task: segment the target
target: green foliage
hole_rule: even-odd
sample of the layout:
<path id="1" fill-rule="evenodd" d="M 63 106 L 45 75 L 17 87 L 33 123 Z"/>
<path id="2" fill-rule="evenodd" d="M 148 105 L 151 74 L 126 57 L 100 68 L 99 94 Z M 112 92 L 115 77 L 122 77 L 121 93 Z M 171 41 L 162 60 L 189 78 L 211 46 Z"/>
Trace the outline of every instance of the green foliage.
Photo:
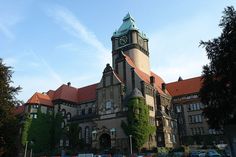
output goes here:
<path id="1" fill-rule="evenodd" d="M 14 153 L 17 153 L 16 146 L 16 141 L 18 133 L 18 126 L 19 122 L 15 116 L 14 113 L 14 107 L 18 102 L 15 97 L 15 96 L 18 92 L 20 89 L 20 87 L 15 87 L 11 86 L 12 81 L 11 80 L 12 74 L 11 67 L 7 67 L 3 62 L 1 58 L 0 59 L 0 139 L 1 137 L 0 146 L 0 156 L 4 151 L 7 157 L 8 156 L 14 156 Z"/>
<path id="2" fill-rule="evenodd" d="M 70 146 L 75 149 L 79 148 L 80 141 L 79 136 L 80 132 L 79 134 L 80 130 L 79 125 L 76 123 L 72 123 L 68 125 L 69 129 L 68 134 L 67 132 L 70 143 Z"/>
<path id="3" fill-rule="evenodd" d="M 63 121 L 63 117 L 61 113 L 57 113 L 53 118 L 53 122 L 52 126 L 53 124 L 52 137 L 53 147 L 57 147 L 57 146 L 59 143 L 61 137 L 63 133 L 63 129 L 61 128 L 61 124 Z"/>
<path id="4" fill-rule="evenodd" d="M 27 113 L 25 116 L 25 120 L 23 125 L 22 132 L 21 143 L 24 147 L 28 139 L 28 135 L 29 131 L 32 121 L 32 120 Z"/>
<path id="5" fill-rule="evenodd" d="M 28 142 L 28 147 L 33 149 L 35 153 L 48 153 L 52 150 L 55 149 L 56 151 L 57 145 L 58 145 L 63 132 L 63 129 L 61 129 L 61 124 L 63 120 L 63 116 L 59 113 L 55 115 L 55 117 L 51 114 L 49 113 L 45 114 L 38 110 L 36 119 L 34 119 L 30 118 L 27 114 L 23 127 L 22 136 L 21 141 L 24 146 L 28 140 L 29 144 Z"/>
<path id="6" fill-rule="evenodd" d="M 29 146 L 33 148 L 34 152 L 38 153 L 43 152 L 49 152 L 52 147 L 52 143 L 51 139 L 52 135 L 52 124 L 53 116 L 49 114 L 45 114 L 38 111 L 37 114 L 37 119 L 32 119 L 32 122 L 29 128 L 28 136 L 28 140 L 26 141 L 33 141 L 33 144 L 29 145 Z"/>
<path id="7" fill-rule="evenodd" d="M 211 62 L 203 67 L 203 84 L 200 93 L 201 101 L 207 106 L 204 111 L 204 115 L 208 118 L 208 122 L 212 128 L 220 128 L 225 125 L 230 124 L 236 124 L 236 81 L 235 77 L 236 71 L 236 12 L 233 7 L 228 7 L 224 10 L 224 14 L 219 25 L 223 29 L 221 34 L 218 38 L 205 42 L 202 41 L 201 44 L 206 50 L 208 58 Z"/>
<path id="8" fill-rule="evenodd" d="M 128 110 L 127 123 L 123 122 L 122 123 L 121 125 L 127 136 L 128 135 L 132 135 L 132 140 L 134 147 L 138 148 L 139 149 L 147 142 L 149 135 L 153 133 L 155 131 L 155 127 L 149 124 L 149 111 L 145 103 L 145 100 L 142 98 L 137 97 L 129 100 L 128 105 Z"/>

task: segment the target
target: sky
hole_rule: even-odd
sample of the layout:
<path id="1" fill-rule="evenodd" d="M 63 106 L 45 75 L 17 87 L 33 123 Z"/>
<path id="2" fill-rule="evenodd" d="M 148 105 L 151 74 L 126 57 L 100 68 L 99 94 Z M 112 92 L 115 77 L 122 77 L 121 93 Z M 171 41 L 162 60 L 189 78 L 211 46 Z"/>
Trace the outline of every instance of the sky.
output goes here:
<path id="1" fill-rule="evenodd" d="M 88 0 L 84 1 L 80 0 L 58 0 L 50 1 L 42 0 L 38 1 L 34 0 L 0 0 L 0 57 L 7 66 L 11 66 L 14 72 L 12 78 L 14 86 L 21 86 L 22 89 L 17 98 L 26 102 L 35 92 L 45 92 L 51 89 L 55 90 L 61 85 L 71 81 L 72 86 L 79 88 L 88 85 L 99 82 L 106 64 L 111 62 L 111 37 L 114 31 L 118 29 L 122 22 L 123 17 L 129 12 L 134 18 L 139 29 L 145 33 L 149 40 L 149 48 L 151 69 L 166 81 L 166 83 L 176 81 L 180 75 L 183 79 L 200 76 L 202 71 L 202 66 L 209 62 L 206 56 L 205 49 L 198 45 L 201 40 L 206 41 L 218 37 L 222 29 L 218 27 L 223 11 L 226 6 L 236 6 L 236 0 L 200 0 L 196 1 L 190 0 L 173 0 L 169 1 L 153 0 L 121 0 L 117 1 L 103 0 Z"/>

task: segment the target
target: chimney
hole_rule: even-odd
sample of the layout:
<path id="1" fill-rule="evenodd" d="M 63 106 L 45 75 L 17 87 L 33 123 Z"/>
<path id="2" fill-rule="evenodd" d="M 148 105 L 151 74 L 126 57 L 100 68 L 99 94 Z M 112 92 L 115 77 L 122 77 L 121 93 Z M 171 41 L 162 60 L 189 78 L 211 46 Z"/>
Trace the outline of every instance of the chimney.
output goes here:
<path id="1" fill-rule="evenodd" d="M 166 84 L 164 83 L 162 83 L 162 89 L 165 93 L 166 88 Z"/>
<path id="2" fill-rule="evenodd" d="M 70 86 L 71 86 L 71 82 L 68 82 L 67 85 Z"/>
<path id="3" fill-rule="evenodd" d="M 154 76 L 150 76 L 150 83 L 153 87 L 155 83 L 155 77 Z"/>
<path id="4" fill-rule="evenodd" d="M 181 76 L 179 76 L 178 81 L 178 82 L 183 80 Z"/>

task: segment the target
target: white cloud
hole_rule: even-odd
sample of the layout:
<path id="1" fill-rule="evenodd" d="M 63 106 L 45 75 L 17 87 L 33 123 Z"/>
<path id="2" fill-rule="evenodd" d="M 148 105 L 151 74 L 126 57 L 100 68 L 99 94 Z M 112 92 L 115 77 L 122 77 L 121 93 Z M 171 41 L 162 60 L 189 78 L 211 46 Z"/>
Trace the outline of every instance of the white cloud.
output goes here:
<path id="1" fill-rule="evenodd" d="M 0 33 L 1 33 L 6 37 L 9 39 L 14 39 L 15 37 L 15 36 L 9 28 L 4 25 L 5 24 L 0 23 Z"/>
<path id="2" fill-rule="evenodd" d="M 104 66 L 108 61 L 110 64 L 111 59 L 110 50 L 105 47 L 97 38 L 96 35 L 80 22 L 77 18 L 72 12 L 67 9 L 59 6 L 48 10 L 48 15 L 50 16 L 60 24 L 67 32 L 86 43 L 91 46 L 95 48 L 99 53 L 94 54 L 99 60 L 99 66 Z M 73 45 L 66 43 L 68 44 L 62 45 L 65 49 L 65 47 L 69 47 L 69 49 L 73 48 L 74 49 Z"/>

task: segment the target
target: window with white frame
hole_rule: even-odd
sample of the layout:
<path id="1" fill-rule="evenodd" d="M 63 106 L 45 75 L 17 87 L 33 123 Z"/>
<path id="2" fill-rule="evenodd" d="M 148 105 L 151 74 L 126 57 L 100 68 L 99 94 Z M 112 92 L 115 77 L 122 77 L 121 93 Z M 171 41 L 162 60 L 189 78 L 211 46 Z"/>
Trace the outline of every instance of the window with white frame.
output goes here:
<path id="1" fill-rule="evenodd" d="M 87 125 L 85 128 L 85 143 L 88 144 L 89 142 L 89 127 Z"/>
<path id="2" fill-rule="evenodd" d="M 107 109 L 105 110 L 110 110 L 112 107 L 112 102 L 111 101 L 107 101 L 106 104 L 105 108 Z"/>
<path id="3" fill-rule="evenodd" d="M 31 118 L 36 119 L 37 119 L 37 113 L 31 113 L 30 116 Z"/>
<path id="4" fill-rule="evenodd" d="M 181 106 L 179 105 L 177 105 L 176 108 L 177 113 L 180 113 L 181 111 Z"/>

